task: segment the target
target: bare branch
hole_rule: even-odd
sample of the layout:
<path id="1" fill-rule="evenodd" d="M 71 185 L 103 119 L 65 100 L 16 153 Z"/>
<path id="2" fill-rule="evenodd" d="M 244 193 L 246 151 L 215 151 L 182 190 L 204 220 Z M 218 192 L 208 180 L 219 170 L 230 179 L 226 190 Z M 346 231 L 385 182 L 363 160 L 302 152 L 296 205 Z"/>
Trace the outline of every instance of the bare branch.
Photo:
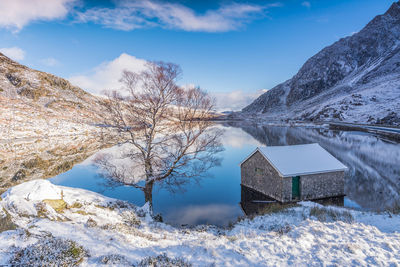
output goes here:
<path id="1" fill-rule="evenodd" d="M 134 163 L 144 170 L 142 179 L 146 182 L 146 188 L 141 187 L 146 192 L 151 190 L 154 183 L 163 181 L 167 184 L 183 185 L 188 178 L 194 179 L 213 166 L 219 164 L 219 160 L 214 155 L 223 149 L 220 141 L 221 131 L 213 128 L 210 120 L 215 102 L 207 93 L 199 88 L 183 89 L 176 84 L 181 74 L 181 68 L 176 64 L 161 62 L 149 62 L 146 70 L 136 74 L 125 69 L 120 80 L 124 85 L 127 94 L 123 96 L 114 91 L 107 94 L 108 98 L 105 104 L 108 112 L 108 123 L 121 133 L 128 137 L 128 141 L 132 146 L 131 151 L 128 156 Z M 127 182 L 126 169 L 123 176 L 113 165 L 98 158 L 97 163 L 112 176 L 121 181 Z M 130 179 L 132 184 L 137 186 L 136 182 L 137 174 L 135 179 Z"/>

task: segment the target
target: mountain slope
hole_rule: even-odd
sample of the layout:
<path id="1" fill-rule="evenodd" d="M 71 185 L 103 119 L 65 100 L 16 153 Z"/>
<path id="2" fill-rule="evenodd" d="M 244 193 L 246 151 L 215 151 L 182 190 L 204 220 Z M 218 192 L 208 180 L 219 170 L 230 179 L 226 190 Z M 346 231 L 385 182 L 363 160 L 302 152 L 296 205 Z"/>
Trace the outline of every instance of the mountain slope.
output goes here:
<path id="1" fill-rule="evenodd" d="M 243 115 L 255 114 L 268 118 L 314 120 L 340 120 L 354 122 L 380 123 L 396 125 L 400 125 L 400 2 L 395 2 L 385 14 L 377 16 L 359 32 L 351 36 L 344 38 L 325 48 L 308 60 L 294 77 L 263 94 L 251 104 L 242 110 Z"/>
<path id="2" fill-rule="evenodd" d="M 0 139 L 8 139 L 22 137 L 31 137 L 74 134 L 94 131 L 92 125 L 103 121 L 101 116 L 103 108 L 101 104 L 101 99 L 92 95 L 77 87 L 72 85 L 66 80 L 50 74 L 34 70 L 20 64 L 12 60 L 0 53 Z"/>

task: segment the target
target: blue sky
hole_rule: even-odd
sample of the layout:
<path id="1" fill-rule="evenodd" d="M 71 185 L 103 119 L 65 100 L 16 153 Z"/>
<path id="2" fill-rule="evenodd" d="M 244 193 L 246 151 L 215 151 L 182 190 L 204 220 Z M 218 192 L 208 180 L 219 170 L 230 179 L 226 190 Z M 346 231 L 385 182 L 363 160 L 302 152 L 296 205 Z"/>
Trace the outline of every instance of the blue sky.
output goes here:
<path id="1" fill-rule="evenodd" d="M 163 60 L 179 64 L 184 71 L 180 83 L 198 85 L 224 100 L 224 107 L 237 109 L 255 98 L 261 89 L 269 89 L 293 76 L 305 61 L 324 47 L 359 30 L 375 16 L 384 13 L 394 0 L 319 0 L 233 1 L 129 1 L 125 0 L 109 1 L 57 0 L 2 0 L 0 4 L 0 9 L 5 16 L 0 17 L 0 50 L 16 59 L 21 63 L 69 79 L 92 93 L 98 93 L 106 87 L 116 87 L 121 68 L 130 68 L 140 70 L 144 60 Z"/>

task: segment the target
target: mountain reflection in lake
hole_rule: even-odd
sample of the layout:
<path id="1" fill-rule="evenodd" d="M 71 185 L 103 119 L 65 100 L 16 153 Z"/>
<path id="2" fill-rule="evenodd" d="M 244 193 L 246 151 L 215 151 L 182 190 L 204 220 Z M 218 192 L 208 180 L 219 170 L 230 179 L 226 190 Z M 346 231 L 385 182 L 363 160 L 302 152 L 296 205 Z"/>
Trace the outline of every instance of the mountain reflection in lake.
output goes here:
<path id="1" fill-rule="evenodd" d="M 381 211 L 400 207 L 400 144 L 383 140 L 377 137 L 367 133 L 359 132 L 334 131 L 326 129 L 316 129 L 297 127 L 243 126 L 242 129 L 251 135 L 261 143 L 268 146 L 279 145 L 291 145 L 307 143 L 318 143 L 324 148 L 346 165 L 349 169 L 345 176 L 345 185 L 346 205 L 354 205 L 363 209 L 377 211 Z"/>
<path id="2" fill-rule="evenodd" d="M 296 127 L 258 126 L 249 125 L 245 126 L 241 123 L 240 127 L 232 123 L 224 125 L 225 133 L 222 141 L 225 149 L 220 155 L 223 159 L 221 165 L 211 169 L 205 177 L 185 183 L 182 190 L 170 190 L 161 184 L 156 185 L 153 198 L 154 212 L 161 214 L 165 222 L 178 225 L 216 224 L 224 227 L 244 214 L 241 205 L 240 167 L 239 163 L 256 147 L 262 145 L 291 145 L 317 142 L 346 165 L 349 169 L 346 176 L 344 205 L 362 209 L 379 211 L 398 207 L 400 203 L 400 145 L 386 141 L 369 134 L 358 132 L 334 131 L 323 129 Z M 137 205 L 144 205 L 144 195 L 140 189 L 122 185 L 110 187 L 107 180 L 92 163 L 92 156 L 82 164 L 76 165 L 72 170 L 50 179 L 55 184 L 82 188 L 98 192 L 107 196 L 129 201 Z M 249 203 L 257 203 L 257 199 L 247 201 Z"/>
<path id="3" fill-rule="evenodd" d="M 71 169 L 74 165 L 83 161 L 100 150 L 110 146 L 115 143 L 112 136 L 92 134 L 94 135 L 60 136 L 56 136 L 40 138 L 22 138 L 16 139 L 0 140 L 0 193 L 6 190 L 10 187 L 34 179 L 46 179 L 65 172 Z"/>

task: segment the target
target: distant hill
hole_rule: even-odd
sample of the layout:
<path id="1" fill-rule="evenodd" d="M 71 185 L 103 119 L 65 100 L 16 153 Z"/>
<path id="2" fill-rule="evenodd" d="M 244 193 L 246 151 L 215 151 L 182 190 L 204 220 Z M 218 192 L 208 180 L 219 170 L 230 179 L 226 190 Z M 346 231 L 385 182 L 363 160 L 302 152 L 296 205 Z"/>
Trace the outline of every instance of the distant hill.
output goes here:
<path id="1" fill-rule="evenodd" d="M 400 2 L 395 2 L 385 14 L 377 16 L 359 32 L 336 42 L 332 45 L 325 48 L 308 60 L 294 77 L 266 92 L 236 115 L 278 119 L 294 119 L 310 121 L 326 121 L 331 120 L 342 121 L 394 125 L 400 125 Z"/>
<path id="2" fill-rule="evenodd" d="M 66 80 L 47 73 L 31 69 L 12 60 L 0 53 L 0 139 L 5 139 L 23 137 L 65 135 L 77 133 L 92 132 L 94 128 L 90 125 L 103 122 L 102 114 L 104 114 L 101 99 L 90 94 L 78 87 L 72 85 Z"/>

